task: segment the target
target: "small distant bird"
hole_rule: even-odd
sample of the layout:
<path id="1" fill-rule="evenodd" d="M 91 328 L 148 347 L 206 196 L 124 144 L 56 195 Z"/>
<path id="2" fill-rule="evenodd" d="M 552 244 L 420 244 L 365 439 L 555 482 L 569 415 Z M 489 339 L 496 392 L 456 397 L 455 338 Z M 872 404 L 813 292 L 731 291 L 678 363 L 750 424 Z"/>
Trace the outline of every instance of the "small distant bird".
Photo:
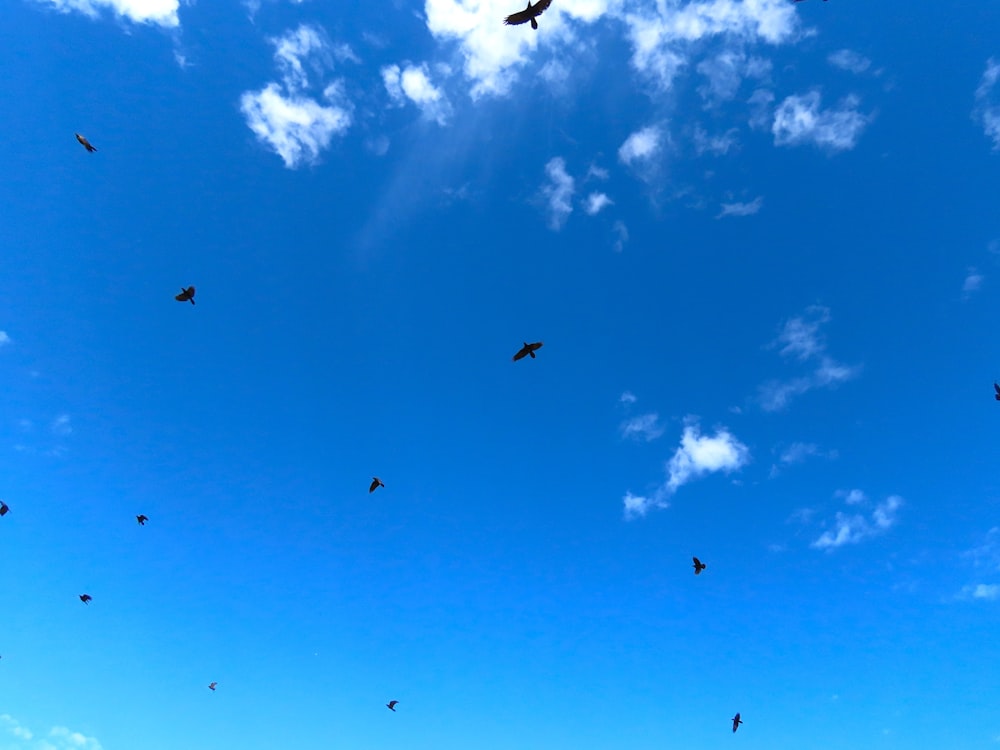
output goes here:
<path id="1" fill-rule="evenodd" d="M 147 520 L 148 521 L 149 520 L 147 516 L 143 514 L 140 514 L 136 516 L 136 517 L 138 524 L 144 526 Z"/>
<path id="2" fill-rule="evenodd" d="M 537 30 L 538 26 L 536 18 L 544 12 L 550 5 L 553 0 L 541 0 L 533 5 L 530 0 L 525 10 L 507 16 L 504 20 L 505 25 L 518 25 L 526 22 L 530 22 L 531 28 Z"/>
<path id="3" fill-rule="evenodd" d="M 391 700 L 390 702 L 386 704 L 387 708 L 395 712 L 395 707 L 398 703 L 400 701 L 395 700 Z"/>
<path id="4" fill-rule="evenodd" d="M 182 288 L 182 292 L 175 296 L 175 300 L 181 302 L 190 301 L 193 306 L 195 302 L 194 298 L 195 294 L 195 286 L 190 286 L 186 288 Z"/>
<path id="5" fill-rule="evenodd" d="M 79 598 L 84 604 L 89 604 L 89 603 L 92 599 L 92 597 L 88 594 L 83 594 L 79 596 Z"/>
<path id="6" fill-rule="evenodd" d="M 1000 383 L 995 382 L 994 385 L 996 393 L 995 395 L 995 399 L 1000 402 Z"/>
<path id="7" fill-rule="evenodd" d="M 377 477 L 373 477 L 373 480 L 370 485 L 369 489 L 369 493 L 373 492 L 379 487 L 385 487 L 384 483 Z"/>
<path id="8" fill-rule="evenodd" d="M 743 723 L 741 719 L 741 715 L 738 711 L 733 718 L 733 728 L 732 730 L 734 734 L 738 729 L 739 725 Z"/>
<path id="9" fill-rule="evenodd" d="M 218 683 L 216 682 L 211 682 L 208 686 L 210 690 L 215 691 Z"/>
<path id="10" fill-rule="evenodd" d="M 523 347 L 513 356 L 512 361 L 517 361 L 529 355 L 532 358 L 536 358 L 535 352 L 543 346 L 543 342 L 538 342 L 530 343 L 524 342 Z"/>
<path id="11" fill-rule="evenodd" d="M 706 565 L 700 561 L 698 557 L 693 557 L 693 566 L 695 575 L 699 575 L 706 567 Z"/>
<path id="12" fill-rule="evenodd" d="M 91 144 L 87 138 L 78 133 L 75 133 L 75 136 L 79 143 L 84 146 L 87 151 L 91 153 L 97 151 L 96 147 Z"/>
<path id="13" fill-rule="evenodd" d="M 9 511 L 9 506 L 4 502 L 0 500 L 0 517 L 5 516 Z"/>

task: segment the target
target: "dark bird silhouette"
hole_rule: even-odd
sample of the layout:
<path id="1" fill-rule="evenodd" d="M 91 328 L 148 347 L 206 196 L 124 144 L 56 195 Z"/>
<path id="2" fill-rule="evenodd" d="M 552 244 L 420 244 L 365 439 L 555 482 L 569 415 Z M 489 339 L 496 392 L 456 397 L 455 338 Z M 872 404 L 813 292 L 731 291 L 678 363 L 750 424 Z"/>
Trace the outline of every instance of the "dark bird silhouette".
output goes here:
<path id="1" fill-rule="evenodd" d="M 544 12 L 550 5 L 553 0 L 541 0 L 533 5 L 529 0 L 526 9 L 507 16 L 504 20 L 505 25 L 518 25 L 526 22 L 530 22 L 531 28 L 537 30 L 538 26 L 536 18 Z"/>
<path id="2" fill-rule="evenodd" d="M 400 701 L 395 700 L 391 700 L 390 702 L 386 704 L 387 708 L 395 712 L 395 707 L 398 703 Z"/>
<path id="3" fill-rule="evenodd" d="M 732 730 L 734 734 L 737 730 L 739 725 L 743 723 L 741 719 L 741 715 L 738 711 L 732 719 L 733 725 Z"/>
<path id="4" fill-rule="evenodd" d="M 136 517 L 138 524 L 144 526 L 147 520 L 148 521 L 149 520 L 147 516 L 143 514 L 140 514 L 136 516 Z"/>
<path id="5" fill-rule="evenodd" d="M 530 343 L 524 342 L 523 347 L 513 356 L 512 361 L 517 361 L 529 355 L 532 358 L 536 358 L 535 352 L 543 346 L 543 342 L 538 342 Z"/>
<path id="6" fill-rule="evenodd" d="M 195 286 L 190 286 L 184 289 L 183 287 L 181 293 L 175 296 L 175 300 L 182 302 L 186 301 L 190 301 L 193 306 L 195 302 L 194 298 L 195 294 Z"/>
<path id="7" fill-rule="evenodd" d="M 369 493 L 373 492 L 379 487 L 385 487 L 384 483 L 377 477 L 374 476 L 369 488 Z"/>
<path id="8" fill-rule="evenodd" d="M 996 393 L 995 395 L 995 399 L 1000 402 L 1000 383 L 995 382 L 994 385 Z"/>
<path id="9" fill-rule="evenodd" d="M 211 682 L 208 686 L 210 690 L 215 691 L 218 683 L 216 682 Z"/>
<path id="10" fill-rule="evenodd" d="M 0 500 L 0 517 L 5 516 L 9 511 L 9 506 L 4 502 Z"/>
<path id="11" fill-rule="evenodd" d="M 92 597 L 88 594 L 83 594 L 79 596 L 79 598 L 83 603 L 88 604 L 92 599 Z"/>
<path id="12" fill-rule="evenodd" d="M 87 151 L 91 153 L 97 151 L 96 147 L 91 144 L 87 138 L 78 133 L 75 133 L 75 136 L 78 141 Z"/>
<path id="13" fill-rule="evenodd" d="M 693 557 L 693 566 L 695 575 L 699 575 L 706 567 L 706 565 L 700 561 L 698 557 Z"/>

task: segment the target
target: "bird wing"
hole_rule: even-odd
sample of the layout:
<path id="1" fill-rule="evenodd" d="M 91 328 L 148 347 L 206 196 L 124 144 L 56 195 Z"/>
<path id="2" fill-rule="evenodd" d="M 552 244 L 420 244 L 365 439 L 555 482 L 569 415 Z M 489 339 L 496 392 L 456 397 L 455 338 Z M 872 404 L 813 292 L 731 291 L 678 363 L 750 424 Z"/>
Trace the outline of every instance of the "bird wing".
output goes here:
<path id="1" fill-rule="evenodd" d="M 513 356 L 512 360 L 517 361 L 523 358 L 529 354 L 531 350 L 529 346 L 524 346 Z"/>
<path id="2" fill-rule="evenodd" d="M 542 348 L 543 344 L 543 342 L 535 342 L 530 344 L 529 344 L 528 348 L 532 351 L 536 351 L 541 348 Z"/>
<path id="3" fill-rule="evenodd" d="M 390 708 L 394 708 L 398 703 L 398 701 L 396 700 L 391 700 L 388 705 L 389 705 Z"/>
<path id="4" fill-rule="evenodd" d="M 537 16 L 544 12 L 551 4 L 552 0 L 541 0 L 533 6 L 533 14 Z"/>
<path id="5" fill-rule="evenodd" d="M 697 557 L 693 557 L 692 559 L 695 566 L 695 567 L 699 567 L 701 566 L 701 562 L 700 561 Z"/>
<path id="6" fill-rule="evenodd" d="M 525 23 L 531 20 L 536 15 L 534 8 L 530 11 L 526 9 L 507 16 L 504 20 L 505 25 L 517 25 Z"/>
<path id="7" fill-rule="evenodd" d="M 175 295 L 175 300 L 180 301 L 187 301 L 189 298 L 186 291 L 182 292 L 182 293 Z"/>
<path id="8" fill-rule="evenodd" d="M 995 382 L 994 385 L 997 395 L 1000 396 L 1000 383 Z"/>
<path id="9" fill-rule="evenodd" d="M 370 493 L 374 492 L 377 487 L 379 486 L 379 480 L 374 478 L 370 486 L 369 491 Z"/>

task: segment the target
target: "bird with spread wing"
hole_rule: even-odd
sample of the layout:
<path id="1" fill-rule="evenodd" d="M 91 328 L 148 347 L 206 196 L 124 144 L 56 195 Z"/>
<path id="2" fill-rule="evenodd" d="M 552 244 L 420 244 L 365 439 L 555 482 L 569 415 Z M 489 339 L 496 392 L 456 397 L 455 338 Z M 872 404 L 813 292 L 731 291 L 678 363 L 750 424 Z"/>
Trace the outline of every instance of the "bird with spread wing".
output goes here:
<path id="1" fill-rule="evenodd" d="M 1000 383 L 995 382 L 994 384 L 995 390 L 995 399 L 1000 402 Z"/>
<path id="2" fill-rule="evenodd" d="M 0 516 L 5 516 L 9 511 L 9 506 L 4 502 L 0 500 Z"/>
<path id="3" fill-rule="evenodd" d="M 391 700 L 390 702 L 386 704 L 387 708 L 388 708 L 394 712 L 396 711 L 395 707 L 398 703 L 400 701 L 396 700 Z"/>
<path id="4" fill-rule="evenodd" d="M 541 0 L 534 4 L 529 0 L 526 9 L 512 14 L 506 17 L 503 22 L 507 25 L 519 25 L 530 21 L 531 28 L 537 30 L 538 26 L 536 18 L 544 12 L 551 4 L 552 0 Z"/>
<path id="5" fill-rule="evenodd" d="M 180 294 L 175 295 L 175 300 L 181 302 L 190 301 L 193 306 L 195 302 L 194 298 L 195 294 L 195 286 L 190 286 L 186 288 L 183 288 Z"/>
<path id="6" fill-rule="evenodd" d="M 699 575 L 706 567 L 706 565 L 700 561 L 698 557 L 693 557 L 693 566 L 695 575 Z"/>
<path id="7" fill-rule="evenodd" d="M 513 356 L 512 360 L 517 361 L 529 355 L 532 358 L 536 358 L 535 352 L 543 346 L 543 342 L 539 342 L 529 343 L 525 342 L 522 348 Z"/>
<path id="8" fill-rule="evenodd" d="M 143 514 L 136 515 L 137 523 L 140 525 L 144 526 L 147 520 L 148 521 L 149 520 L 147 516 Z"/>
<path id="9" fill-rule="evenodd" d="M 373 477 L 372 481 L 369 488 L 369 493 L 374 492 L 377 488 L 385 486 L 383 482 L 377 477 Z"/>
<path id="10" fill-rule="evenodd" d="M 732 719 L 733 725 L 732 730 L 734 734 L 738 730 L 739 725 L 743 723 L 741 719 L 741 715 L 738 711 Z"/>
<path id="11" fill-rule="evenodd" d="M 92 597 L 88 594 L 84 593 L 86 594 L 79 595 L 79 599 L 85 604 L 89 604 L 90 601 L 92 601 Z"/>

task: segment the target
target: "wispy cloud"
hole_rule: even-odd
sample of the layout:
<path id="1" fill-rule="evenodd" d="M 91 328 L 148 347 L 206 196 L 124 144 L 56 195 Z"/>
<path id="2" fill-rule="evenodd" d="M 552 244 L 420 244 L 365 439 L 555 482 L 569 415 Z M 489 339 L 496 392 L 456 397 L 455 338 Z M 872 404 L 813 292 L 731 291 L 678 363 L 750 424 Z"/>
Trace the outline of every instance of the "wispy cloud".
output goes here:
<path id="1" fill-rule="evenodd" d="M 706 78 L 705 84 L 698 87 L 698 92 L 708 105 L 715 105 L 735 98 L 743 81 L 747 77 L 761 79 L 768 78 L 772 67 L 770 61 L 763 58 L 750 56 L 738 49 L 727 49 L 715 56 L 701 61 L 696 67 L 697 72 Z"/>
<path id="2" fill-rule="evenodd" d="M 984 277 L 975 267 L 969 267 L 962 286 L 962 295 L 963 299 L 968 299 L 976 292 L 980 290 Z"/>
<path id="3" fill-rule="evenodd" d="M 592 192 L 587 197 L 584 205 L 586 213 L 592 216 L 598 214 L 602 209 L 614 204 L 608 195 L 602 192 Z"/>
<path id="4" fill-rule="evenodd" d="M 241 96 L 240 105 L 248 126 L 256 136 L 282 158 L 286 167 L 293 169 L 301 165 L 316 163 L 320 153 L 328 148 L 333 136 L 346 132 L 352 121 L 352 106 L 345 94 L 342 80 L 336 80 L 322 84 L 319 99 L 311 93 L 310 72 L 321 78 L 331 66 L 333 58 L 356 59 L 346 45 L 332 45 L 321 28 L 302 25 L 282 36 L 270 39 L 275 48 L 275 61 L 282 75 L 282 81 L 269 83 L 259 91 L 248 91 Z"/>
<path id="5" fill-rule="evenodd" d="M 996 89 L 997 82 L 1000 78 L 1000 63 L 991 57 L 987 62 L 986 67 L 974 96 L 973 116 L 982 126 L 987 137 L 993 141 L 993 151 L 1000 151 L 1000 103 L 997 102 Z"/>
<path id="6" fill-rule="evenodd" d="M 698 423 L 690 417 L 682 433 L 680 445 L 666 465 L 667 479 L 648 496 L 635 495 L 630 491 L 625 494 L 623 501 L 625 518 L 630 519 L 643 516 L 651 509 L 668 507 L 670 497 L 683 485 L 708 474 L 720 472 L 727 474 L 740 469 L 750 461 L 750 450 L 725 428 L 718 428 L 713 436 L 702 435 Z"/>
<path id="7" fill-rule="evenodd" d="M 53 421 L 51 428 L 52 433 L 57 436 L 64 437 L 72 433 L 73 430 L 70 416 L 67 414 L 63 414 L 56 417 Z"/>
<path id="8" fill-rule="evenodd" d="M 393 64 L 382 68 L 381 73 L 386 90 L 394 103 L 401 105 L 408 101 L 416 105 L 427 119 L 435 121 L 439 125 L 445 125 L 452 112 L 452 107 L 443 91 L 432 83 L 428 66 L 424 64 L 417 66 L 407 64 L 403 67 Z"/>
<path id="9" fill-rule="evenodd" d="M 11 343 L 11 339 L 8 334 L 4 331 L 0 330 L 0 348 L 1 348 Z"/>
<path id="10" fill-rule="evenodd" d="M 621 422 L 620 429 L 623 438 L 629 438 L 649 442 L 654 440 L 662 435 L 665 430 L 659 421 L 659 415 L 654 412 L 633 417 Z"/>
<path id="11" fill-rule="evenodd" d="M 1000 585 L 996 584 L 987 584 L 980 583 L 964 586 L 960 598 L 985 601 L 995 601 L 1000 599 Z"/>
<path id="12" fill-rule="evenodd" d="M 803 463 L 810 458 L 824 458 L 833 459 L 837 457 L 837 451 L 833 450 L 827 451 L 822 450 L 819 446 L 813 443 L 799 442 L 794 442 L 780 450 L 776 463 L 772 465 L 769 477 L 773 478 L 779 474 L 783 468 Z"/>
<path id="13" fill-rule="evenodd" d="M 636 402 L 637 398 L 632 392 L 628 391 L 624 391 L 621 395 L 619 399 L 621 403 L 626 404 L 632 404 Z"/>
<path id="14" fill-rule="evenodd" d="M 623 252 L 624 247 L 629 238 L 628 230 L 624 222 L 618 220 L 613 223 L 612 230 L 616 237 L 613 247 L 614 251 L 618 253 Z"/>
<path id="15" fill-rule="evenodd" d="M 801 95 L 788 96 L 775 110 L 772 130 L 775 144 L 781 146 L 812 144 L 832 152 L 853 149 L 864 129 L 870 122 L 873 116 L 863 114 L 857 109 L 861 101 L 854 95 L 846 97 L 835 107 L 821 110 L 821 95 L 817 90 Z"/>
<path id="16" fill-rule="evenodd" d="M 822 306 L 811 306 L 800 316 L 787 320 L 777 338 L 769 344 L 769 348 L 778 348 L 781 356 L 803 362 L 814 363 L 814 369 L 808 374 L 787 380 L 772 380 L 765 383 L 759 388 L 759 401 L 764 411 L 777 411 L 785 408 L 792 399 L 816 388 L 832 388 L 857 376 L 861 370 L 861 366 L 841 364 L 827 355 L 825 342 L 819 331 L 830 319 L 829 309 Z"/>
<path id="17" fill-rule="evenodd" d="M 764 200 L 762 196 L 759 196 L 752 201 L 746 202 L 722 203 L 720 212 L 715 218 L 734 217 L 742 217 L 754 215 L 760 211 L 763 206 Z"/>
<path id="18" fill-rule="evenodd" d="M 732 128 L 721 134 L 711 135 L 700 125 L 696 125 L 693 131 L 692 137 L 697 155 L 708 153 L 715 155 L 722 155 L 739 146 L 738 129 Z"/>
<path id="19" fill-rule="evenodd" d="M 811 546 L 818 549 L 831 550 L 850 544 L 856 544 L 868 539 L 882 535 L 896 524 L 899 510 L 905 502 L 899 495 L 892 495 L 875 505 L 870 512 L 846 513 L 838 511 L 831 526 L 812 542 Z M 857 507 L 871 505 L 861 490 L 854 490 L 845 494 L 845 503 Z"/>
<path id="20" fill-rule="evenodd" d="M 562 157 L 554 157 L 546 164 L 545 169 L 548 180 L 540 189 L 549 213 L 549 227 L 554 230 L 560 229 L 573 211 L 572 198 L 575 191 L 575 180 L 566 170 L 565 161 Z"/>
<path id="21" fill-rule="evenodd" d="M 54 726 L 45 736 L 40 736 L 23 725 L 17 720 L 8 714 L 0 714 L 0 729 L 17 739 L 16 745 L 11 746 L 10 750 L 102 750 L 102 745 L 97 739 L 72 730 L 63 726 Z"/>
<path id="22" fill-rule="evenodd" d="M 180 0 L 35 0 L 39 3 L 52 6 L 62 12 L 78 12 L 93 18 L 99 17 L 101 11 L 110 11 L 118 17 L 137 23 L 145 23 L 157 25 L 167 28 L 179 27 L 178 9 Z"/>
<path id="23" fill-rule="evenodd" d="M 858 52 L 848 49 L 841 49 L 830 54 L 827 59 L 831 65 L 840 69 L 856 74 L 860 74 L 868 70 L 871 65 L 871 60 Z"/>
<path id="24" fill-rule="evenodd" d="M 647 126 L 629 135 L 619 149 L 618 154 L 619 158 L 625 165 L 630 166 L 635 163 L 648 161 L 654 157 L 660 152 L 664 135 L 662 129 L 657 126 Z"/>

